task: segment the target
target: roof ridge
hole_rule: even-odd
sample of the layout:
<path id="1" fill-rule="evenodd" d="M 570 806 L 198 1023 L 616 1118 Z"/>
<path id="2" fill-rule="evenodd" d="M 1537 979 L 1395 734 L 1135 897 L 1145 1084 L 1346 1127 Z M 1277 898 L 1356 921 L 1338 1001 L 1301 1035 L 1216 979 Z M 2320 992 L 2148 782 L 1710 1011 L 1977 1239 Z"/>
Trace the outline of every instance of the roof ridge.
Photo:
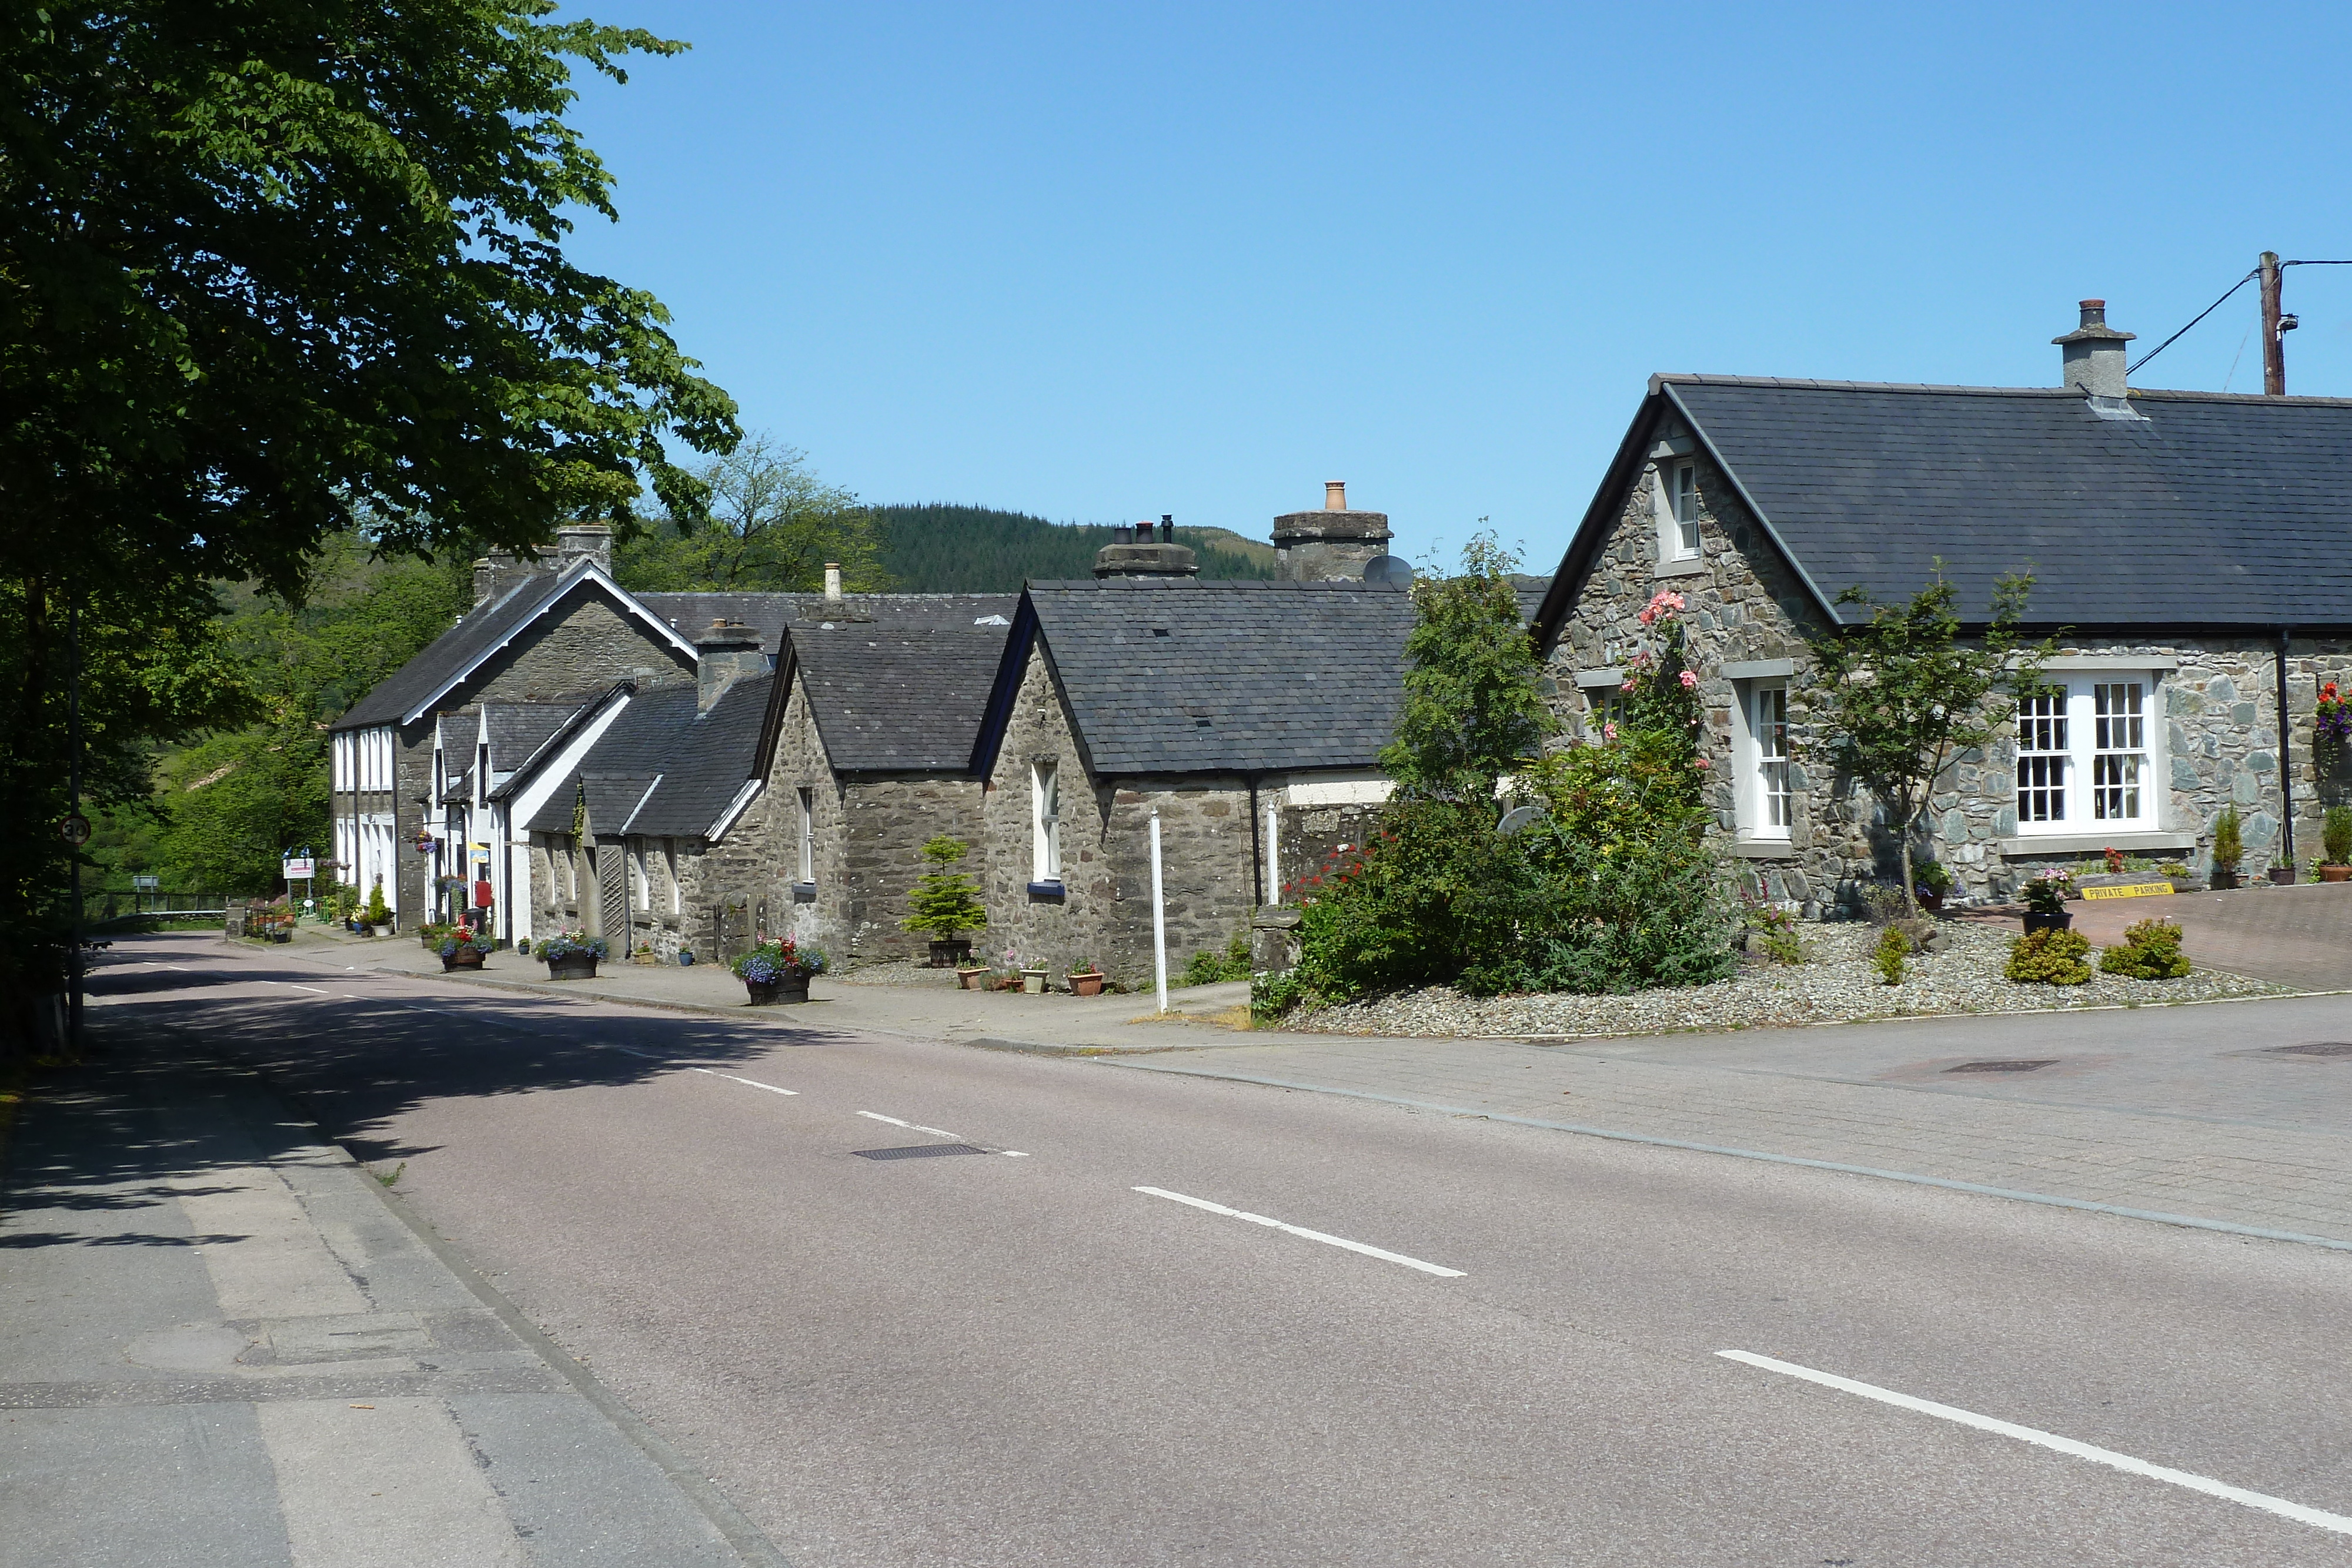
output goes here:
<path id="1" fill-rule="evenodd" d="M 1726 386 L 1946 395 L 2082 399 L 2084 395 L 2076 386 L 2029 387 L 1886 382 L 1762 376 L 1741 376 L 1691 372 L 1658 372 L 1649 378 L 1653 393 L 1667 385 Z M 2128 388 L 2130 397 L 2178 402 L 2207 402 L 2287 406 L 2352 406 L 2352 397 L 2296 396 L 2209 392 L 2201 389 Z"/>

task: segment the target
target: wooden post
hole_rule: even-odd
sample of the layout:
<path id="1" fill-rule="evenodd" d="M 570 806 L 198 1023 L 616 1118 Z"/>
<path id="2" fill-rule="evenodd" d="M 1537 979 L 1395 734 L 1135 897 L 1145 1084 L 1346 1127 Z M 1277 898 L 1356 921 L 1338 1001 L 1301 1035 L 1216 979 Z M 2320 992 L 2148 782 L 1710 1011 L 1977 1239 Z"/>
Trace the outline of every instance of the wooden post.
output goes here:
<path id="1" fill-rule="evenodd" d="M 2266 251 L 2261 254 L 2259 265 L 2265 395 L 2282 396 L 2285 393 L 2282 312 L 2282 273 L 2277 253 Z"/>

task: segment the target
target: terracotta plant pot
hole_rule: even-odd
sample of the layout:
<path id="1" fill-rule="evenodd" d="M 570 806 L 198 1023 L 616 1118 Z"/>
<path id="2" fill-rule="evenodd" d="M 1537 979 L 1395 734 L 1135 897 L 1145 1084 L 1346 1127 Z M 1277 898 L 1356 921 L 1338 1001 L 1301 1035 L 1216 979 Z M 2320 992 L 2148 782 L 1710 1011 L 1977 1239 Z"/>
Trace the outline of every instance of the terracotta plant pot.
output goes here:
<path id="1" fill-rule="evenodd" d="M 2352 879 L 2352 865 L 2323 864 L 2318 868 L 2321 881 L 2326 883 L 2342 883 Z"/>
<path id="2" fill-rule="evenodd" d="M 747 980 L 748 1005 L 755 1007 L 804 1003 L 808 1000 L 808 980 L 803 977 L 796 981 L 780 980 L 764 984 Z"/>
<path id="3" fill-rule="evenodd" d="M 970 964 L 971 944 L 969 940 L 931 940 L 929 944 L 929 967 L 962 969 Z"/>
<path id="4" fill-rule="evenodd" d="M 2028 910 L 2023 915 L 2023 931 L 2028 936 L 2039 931 L 2065 930 L 2071 927 L 2072 911 L 2047 914 Z"/>
<path id="5" fill-rule="evenodd" d="M 1100 995 L 1104 988 L 1106 977 L 1097 972 L 1096 974 L 1074 974 L 1069 977 L 1068 982 L 1073 994 L 1082 997 L 1091 997 Z"/>
<path id="6" fill-rule="evenodd" d="M 985 967 L 958 967 L 957 973 L 960 988 L 968 990 L 985 988 L 985 977 L 991 973 Z"/>
<path id="7" fill-rule="evenodd" d="M 595 978 L 599 960 L 593 953 L 570 954 L 546 959 L 551 980 Z"/>

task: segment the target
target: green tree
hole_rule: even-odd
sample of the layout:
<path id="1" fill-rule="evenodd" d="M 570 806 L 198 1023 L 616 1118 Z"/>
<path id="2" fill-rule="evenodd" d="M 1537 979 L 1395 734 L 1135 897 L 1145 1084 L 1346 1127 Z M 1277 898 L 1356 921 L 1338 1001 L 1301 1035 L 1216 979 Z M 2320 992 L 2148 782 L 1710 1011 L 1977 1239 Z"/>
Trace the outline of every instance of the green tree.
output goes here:
<path id="1" fill-rule="evenodd" d="M 984 930 L 988 923 L 977 883 L 971 874 L 953 869 L 967 852 L 968 846 L 959 839 L 945 834 L 933 836 L 919 851 L 929 867 L 909 892 L 910 915 L 901 922 L 902 930 L 928 935 L 934 940 L 954 942 L 961 933 Z"/>
<path id="2" fill-rule="evenodd" d="M 2031 575 L 2005 574 L 1994 583 L 1990 616 L 1979 636 L 1963 640 L 1956 588 L 1943 577 L 1938 557 L 1933 580 L 1903 606 L 1877 603 L 1859 586 L 1842 591 L 1836 603 L 1868 608 L 1868 621 L 1810 636 L 1813 667 L 1806 687 L 1815 743 L 1875 798 L 1885 825 L 1896 839 L 1906 908 L 1917 917 L 1911 839 L 1938 782 L 1961 754 L 1990 745 L 2014 716 L 2016 699 L 2036 688 L 2055 640 L 2028 646 L 2019 633 L 2033 580 Z"/>
<path id="3" fill-rule="evenodd" d="M 635 528 L 647 486 L 668 516 L 699 519 L 708 490 L 673 450 L 723 453 L 738 439 L 733 403 L 677 350 L 657 299 L 571 264 L 562 246 L 579 211 L 614 217 L 609 173 L 566 120 L 575 66 L 623 81 L 625 57 L 682 49 L 649 33 L 556 17 L 556 0 L 293 0 L 265 5 L 66 0 L 0 18 L 0 980 L 12 993 L 57 959 L 64 868 L 66 623 L 79 610 L 96 802 L 142 796 L 142 749 L 230 720 L 240 685 L 209 661 L 217 582 L 257 581 L 298 604 L 324 544 L 366 521 L 373 546 L 394 555 L 541 546 L 562 522 L 585 514 Z M 118 649 L 122 683 L 95 678 L 109 649 Z"/>
<path id="4" fill-rule="evenodd" d="M 1402 799 L 1450 800 L 1492 807 L 1498 780 L 1535 756 L 1556 724 L 1538 688 L 1538 662 L 1510 578 L 1517 558 L 1483 531 L 1465 545 L 1458 575 L 1417 580 L 1412 589 L 1417 622 L 1406 639 L 1403 701 L 1392 742 L 1380 756 Z"/>
<path id="5" fill-rule="evenodd" d="M 806 465 L 805 453 L 756 434 L 698 473 L 711 498 L 708 522 L 667 517 L 615 549 L 616 578 L 625 586 L 638 591 L 808 591 L 823 588 L 824 564 L 839 564 L 849 591 L 877 591 L 891 585 L 882 564 L 883 535 L 874 515 L 845 489 L 826 485 Z"/>

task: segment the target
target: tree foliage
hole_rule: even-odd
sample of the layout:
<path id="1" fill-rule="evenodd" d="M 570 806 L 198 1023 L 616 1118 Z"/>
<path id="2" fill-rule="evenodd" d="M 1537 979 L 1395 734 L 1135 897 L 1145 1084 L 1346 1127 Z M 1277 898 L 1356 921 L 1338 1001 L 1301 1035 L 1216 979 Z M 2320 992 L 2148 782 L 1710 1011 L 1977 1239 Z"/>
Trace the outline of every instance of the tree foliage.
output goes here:
<path id="1" fill-rule="evenodd" d="M 1403 701 L 1392 743 L 1381 752 L 1381 762 L 1404 799 L 1493 803 L 1498 779 L 1539 751 L 1544 737 L 1557 727 L 1538 689 L 1538 663 L 1519 609 L 1510 573 L 1519 562 L 1488 533 L 1479 533 L 1465 548 L 1458 575 L 1417 580 L 1412 588 L 1416 622 L 1406 641 Z"/>
<path id="2" fill-rule="evenodd" d="M 557 17 L 555 0 L 289 0 L 272 5 L 66 0 L 0 14 L 0 986 L 16 997 L 57 965 L 64 882 L 66 621 L 79 607 L 97 801 L 143 796 L 137 763 L 148 747 L 236 723 L 247 684 L 220 661 L 215 584 L 254 582 L 299 605 L 323 549 L 364 523 L 372 547 L 394 555 L 533 548 L 581 515 L 636 526 L 646 486 L 670 516 L 699 518 L 707 492 L 673 447 L 720 453 L 737 440 L 733 403 L 677 350 L 657 299 L 572 265 L 562 248 L 577 212 L 613 216 L 610 174 L 566 120 L 575 67 L 623 80 L 626 57 L 683 48 L 646 32 Z"/>
<path id="3" fill-rule="evenodd" d="M 935 504 L 879 506 L 871 509 L 884 536 L 884 567 L 900 587 L 915 591 L 1018 593 L 1025 581 L 1082 580 L 1089 577 L 1097 552 L 1113 539 L 1109 525 L 1055 524 L 1041 517 L 982 507 Z M 1175 541 L 1194 549 L 1202 580 L 1270 579 L 1274 574 L 1272 548 L 1223 530 L 1179 527 L 1174 529 Z"/>
<path id="4" fill-rule="evenodd" d="M 1806 692 L 1814 740 L 1841 769 L 1869 789 L 1897 846 L 1904 897 L 1911 915 L 1917 915 L 1912 853 L 1914 831 L 1945 773 L 1962 754 L 1990 745 L 2014 716 L 2017 698 L 2035 688 L 2055 640 L 2025 645 L 2019 632 L 2034 579 L 2012 573 L 1997 580 L 1982 634 L 1963 640 L 1955 587 L 1944 578 L 1938 558 L 1933 580 L 1903 606 L 1877 603 L 1859 586 L 1843 591 L 1836 602 L 1869 609 L 1868 621 L 1811 635 L 1812 670 Z"/>
<path id="5" fill-rule="evenodd" d="M 666 518 L 615 549 L 615 574 L 624 586 L 638 591 L 808 591 L 823 589 L 824 564 L 840 564 L 848 591 L 878 591 L 892 585 L 882 563 L 882 533 L 873 515 L 847 490 L 824 484 L 807 465 L 804 453 L 757 434 L 698 472 L 711 497 L 708 522 Z"/>
<path id="6" fill-rule="evenodd" d="M 955 941 L 961 933 L 982 930 L 989 924 L 975 879 L 969 873 L 954 869 L 969 850 L 965 842 L 950 835 L 940 834 L 926 841 L 920 852 L 929 866 L 909 892 L 910 915 L 900 923 L 903 930 L 929 936 L 932 940 Z"/>

